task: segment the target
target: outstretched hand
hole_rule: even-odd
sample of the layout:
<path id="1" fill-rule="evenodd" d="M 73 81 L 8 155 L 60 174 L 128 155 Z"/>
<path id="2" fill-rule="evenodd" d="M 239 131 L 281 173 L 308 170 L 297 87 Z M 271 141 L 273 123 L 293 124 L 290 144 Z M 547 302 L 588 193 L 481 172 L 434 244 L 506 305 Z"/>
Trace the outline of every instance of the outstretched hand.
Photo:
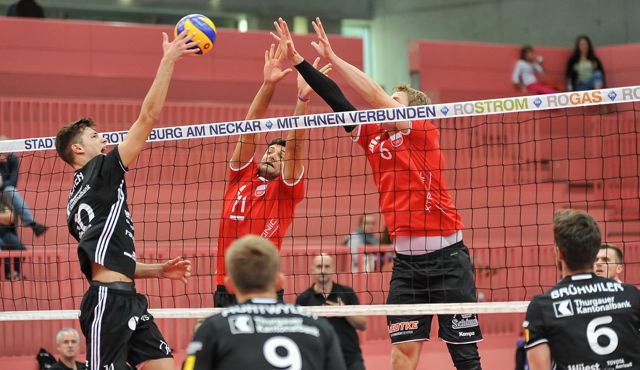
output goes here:
<path id="1" fill-rule="evenodd" d="M 279 43 L 279 49 L 283 50 L 284 55 L 287 60 L 294 65 L 301 63 L 304 59 L 297 51 L 293 42 L 287 23 L 282 18 L 278 18 L 278 20 L 274 22 L 274 26 L 276 30 L 277 35 L 270 31 L 271 36 Z"/>
<path id="2" fill-rule="evenodd" d="M 185 260 L 181 257 L 177 257 L 167 262 L 162 265 L 161 276 L 164 278 L 175 280 L 180 280 L 187 284 L 187 280 L 191 275 L 191 263 L 189 260 Z"/>
<path id="3" fill-rule="evenodd" d="M 312 42 L 311 44 L 314 48 L 321 56 L 330 60 L 335 54 L 332 49 L 328 38 L 325 32 L 322 24 L 319 17 L 312 21 L 312 25 L 318 37 L 318 42 Z"/>
<path id="4" fill-rule="evenodd" d="M 309 96 L 313 90 L 309 85 L 304 79 L 300 73 L 298 73 L 297 80 L 297 84 L 298 94 L 301 99 L 306 100 L 310 97 Z M 329 63 L 318 70 L 326 76 L 331 70 L 332 65 Z M 317 57 L 313 63 L 313 67 L 317 69 L 321 57 Z"/>
<path id="5" fill-rule="evenodd" d="M 275 44 L 271 44 L 270 48 L 265 51 L 265 61 L 263 73 L 264 73 L 264 83 L 272 83 L 274 84 L 278 82 L 293 70 L 291 68 L 283 69 L 283 62 L 284 56 L 281 48 L 276 46 Z"/>
<path id="6" fill-rule="evenodd" d="M 192 40 L 196 33 L 191 33 L 189 34 L 187 28 L 178 35 L 176 37 L 173 41 L 169 42 L 169 36 L 163 31 L 163 44 L 164 58 L 175 62 L 185 55 L 197 53 L 199 49 L 197 47 L 201 41 L 192 41 Z"/>

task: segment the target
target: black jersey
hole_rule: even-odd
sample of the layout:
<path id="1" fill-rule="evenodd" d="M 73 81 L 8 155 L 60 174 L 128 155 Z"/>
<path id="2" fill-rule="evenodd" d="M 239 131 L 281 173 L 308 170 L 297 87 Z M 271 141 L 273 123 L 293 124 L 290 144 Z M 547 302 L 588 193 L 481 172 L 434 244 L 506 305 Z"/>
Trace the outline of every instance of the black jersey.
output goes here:
<path id="1" fill-rule="evenodd" d="M 184 370 L 210 370 L 214 369 L 229 370 L 248 369 L 261 370 L 282 369 L 337 370 L 346 369 L 338 339 L 332 327 L 325 319 L 317 317 L 299 306 L 279 303 L 272 299 L 254 299 L 249 302 L 224 309 L 221 313 L 205 320 L 195 334 L 193 340 L 188 347 Z"/>
<path id="2" fill-rule="evenodd" d="M 75 172 L 73 187 L 70 192 L 67 210 L 67 220 L 70 233 L 79 242 L 78 252 L 82 270 L 87 279 L 91 280 L 91 261 L 103 266 L 109 269 L 123 274 L 133 279 L 136 263 L 134 240 L 134 229 L 127 203 L 127 193 L 124 175 L 128 169 L 122 164 L 117 145 L 113 150 L 106 155 L 99 155 L 92 159 L 83 167 Z"/>
<path id="3" fill-rule="evenodd" d="M 524 324 L 526 344 L 525 348 L 529 349 L 543 343 L 548 344 L 557 369 L 581 370 L 640 369 L 640 294 L 635 286 L 620 283 L 616 281 L 599 277 L 591 273 L 573 275 L 563 279 L 550 291 L 533 299 L 528 308 Z"/>

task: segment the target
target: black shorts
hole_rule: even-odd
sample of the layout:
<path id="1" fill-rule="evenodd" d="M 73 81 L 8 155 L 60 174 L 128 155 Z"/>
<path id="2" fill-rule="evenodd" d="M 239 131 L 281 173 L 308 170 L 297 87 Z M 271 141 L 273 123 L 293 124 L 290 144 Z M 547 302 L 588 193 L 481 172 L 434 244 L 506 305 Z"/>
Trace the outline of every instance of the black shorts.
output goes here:
<path id="1" fill-rule="evenodd" d="M 461 241 L 448 247 L 427 254 L 414 256 L 398 254 L 395 258 L 387 304 L 459 303 L 470 302 L 476 302 L 476 291 L 474 275 L 467 247 Z M 476 314 L 457 314 L 453 315 L 438 315 L 439 329 L 439 338 L 448 343 L 458 344 L 473 343 L 482 340 L 482 336 Z M 412 316 L 387 316 L 388 329 L 392 343 L 425 340 L 429 340 L 431 323 L 433 315 L 416 315 Z"/>
<path id="2" fill-rule="evenodd" d="M 91 286 L 85 294 L 81 303 L 80 324 L 87 343 L 87 357 L 88 369 L 127 369 L 127 362 L 134 367 L 148 360 L 172 357 L 172 351 L 163 337 L 154 321 L 153 316 L 147 311 L 148 303 L 146 297 L 136 293 L 133 283 L 103 283 L 91 282 Z"/>

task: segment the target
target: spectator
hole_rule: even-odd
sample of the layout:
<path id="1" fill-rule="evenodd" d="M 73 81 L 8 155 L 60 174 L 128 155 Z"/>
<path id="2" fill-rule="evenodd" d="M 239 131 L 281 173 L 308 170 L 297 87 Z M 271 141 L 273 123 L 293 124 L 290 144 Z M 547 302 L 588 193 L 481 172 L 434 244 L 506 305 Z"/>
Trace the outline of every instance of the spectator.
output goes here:
<path id="1" fill-rule="evenodd" d="M 585 90 L 600 89 L 604 87 L 604 68 L 601 61 L 595 54 L 592 43 L 589 37 L 585 35 L 580 35 L 576 40 L 575 47 L 573 52 L 567 63 L 566 69 L 567 91 L 580 91 Z"/>
<path id="2" fill-rule="evenodd" d="M 338 284 L 333 282 L 335 271 L 335 262 L 331 256 L 324 254 L 314 257 L 311 269 L 311 273 L 315 278 L 315 283 L 309 288 L 299 295 L 296 301 L 296 305 L 307 306 L 312 306 L 329 305 L 333 306 L 352 305 L 359 305 L 357 296 L 351 287 Z M 350 316 L 346 317 L 332 317 L 327 319 L 335 330 L 339 339 L 344 359 L 348 370 L 363 370 L 365 369 L 358 337 L 356 330 L 366 330 L 367 320 L 365 316 Z"/>
<path id="3" fill-rule="evenodd" d="M 6 201 L 0 198 L 0 250 L 26 250 L 26 248 L 18 237 L 15 225 L 16 219 L 14 213 Z M 4 272 L 6 280 L 16 280 L 20 279 L 20 257 L 13 257 L 14 269 L 12 273 L 11 269 L 11 257 L 4 258 Z"/>
<path id="4" fill-rule="evenodd" d="M 44 12 L 42 7 L 34 0 L 20 0 L 9 6 L 7 12 L 7 16 L 22 17 L 40 18 L 44 18 Z"/>
<path id="5" fill-rule="evenodd" d="M 379 241 L 374 232 L 376 228 L 376 222 L 372 215 L 365 214 L 360 217 L 358 228 L 349 235 L 343 243 L 350 248 L 352 259 L 351 257 L 352 265 L 352 272 L 358 272 L 358 255 L 360 247 L 367 245 L 380 245 Z M 363 260 L 364 271 L 373 271 L 375 266 L 375 254 L 364 255 L 364 262 Z"/>
<path id="6" fill-rule="evenodd" d="M 80 349 L 80 337 L 78 331 L 72 328 L 63 328 L 57 333 L 56 338 L 57 350 L 59 354 L 59 361 L 50 368 L 50 370 L 86 370 L 86 367 L 83 363 L 76 361 L 76 357 Z"/>
<path id="7" fill-rule="evenodd" d="M 559 92 L 558 90 L 546 85 L 539 80 L 544 74 L 544 70 L 543 65 L 544 59 L 541 55 L 535 56 L 533 47 L 526 45 L 520 51 L 520 58 L 515 65 L 512 76 L 512 81 L 515 87 L 524 93 L 537 94 L 550 94 Z"/>
<path id="8" fill-rule="evenodd" d="M 35 222 L 29 207 L 20 193 L 16 188 L 18 179 L 19 167 L 19 159 L 14 153 L 0 153 L 0 194 L 1 198 L 11 205 L 11 209 L 13 210 L 17 217 L 21 218 L 22 225 L 32 228 L 35 235 L 40 236 L 47 230 L 46 226 Z M 6 140 L 6 137 L 0 136 L 0 140 Z"/>
<path id="9" fill-rule="evenodd" d="M 610 244 L 602 244 L 597 255 L 594 266 L 596 275 L 621 282 L 620 275 L 623 270 L 624 259 L 623 252 L 616 245 Z"/>

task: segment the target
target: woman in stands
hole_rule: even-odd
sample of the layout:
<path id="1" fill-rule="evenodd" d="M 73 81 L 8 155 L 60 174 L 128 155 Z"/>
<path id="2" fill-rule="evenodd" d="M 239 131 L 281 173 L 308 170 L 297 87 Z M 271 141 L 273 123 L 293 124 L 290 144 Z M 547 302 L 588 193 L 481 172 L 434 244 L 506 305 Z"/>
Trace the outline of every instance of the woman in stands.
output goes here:
<path id="1" fill-rule="evenodd" d="M 520 54 L 520 58 L 515 65 L 512 76 L 512 81 L 515 87 L 523 93 L 538 94 L 551 94 L 559 92 L 558 90 L 541 82 L 540 79 L 544 74 L 544 70 L 543 66 L 544 58 L 541 56 L 534 56 L 533 47 L 527 45 L 522 47 Z"/>
<path id="2" fill-rule="evenodd" d="M 600 89 L 604 87 L 604 68 L 601 61 L 595 54 L 592 43 L 589 37 L 585 35 L 577 36 L 574 50 L 567 63 L 565 76 L 567 81 L 567 91 L 578 91 Z"/>

